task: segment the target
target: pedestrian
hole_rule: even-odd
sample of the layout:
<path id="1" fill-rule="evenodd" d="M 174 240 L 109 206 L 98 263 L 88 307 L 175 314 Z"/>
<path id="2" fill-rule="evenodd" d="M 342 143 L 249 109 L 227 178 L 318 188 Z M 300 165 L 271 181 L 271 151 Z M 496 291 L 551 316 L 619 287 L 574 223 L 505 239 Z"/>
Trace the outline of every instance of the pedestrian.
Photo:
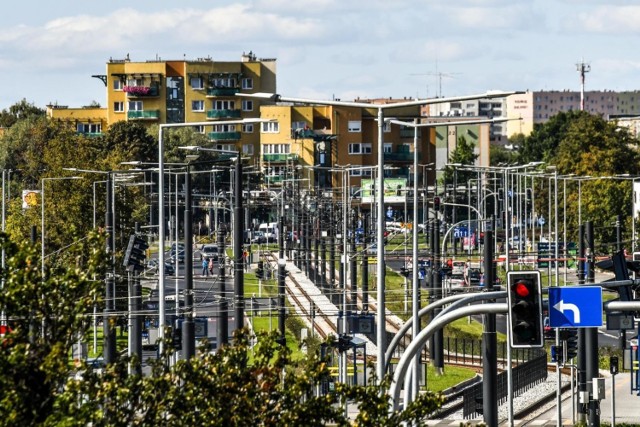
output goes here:
<path id="1" fill-rule="evenodd" d="M 212 276 L 214 272 L 214 265 L 213 258 L 210 258 L 208 264 L 208 269 L 211 274 Z"/>
<path id="2" fill-rule="evenodd" d="M 248 271 L 249 269 L 249 263 L 248 265 L 249 256 L 248 251 L 245 249 L 243 252 L 243 261 L 245 269 L 245 271 Z"/>
<path id="3" fill-rule="evenodd" d="M 208 263 L 206 259 L 203 259 L 202 262 L 202 276 L 208 276 Z"/>

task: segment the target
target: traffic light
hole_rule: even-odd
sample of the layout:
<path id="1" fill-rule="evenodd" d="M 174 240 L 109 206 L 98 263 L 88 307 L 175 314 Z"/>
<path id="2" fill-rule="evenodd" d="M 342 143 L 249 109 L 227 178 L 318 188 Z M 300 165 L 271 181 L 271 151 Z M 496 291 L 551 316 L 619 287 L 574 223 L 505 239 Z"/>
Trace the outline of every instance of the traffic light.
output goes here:
<path id="1" fill-rule="evenodd" d="M 434 211 L 438 212 L 440 209 L 440 197 L 434 197 Z"/>
<path id="2" fill-rule="evenodd" d="M 509 320 L 511 328 L 510 339 L 510 345 L 514 348 L 531 348 L 543 346 L 543 329 L 540 275 L 539 271 L 509 271 L 507 275 L 508 287 L 508 308 Z"/>
<path id="3" fill-rule="evenodd" d="M 143 271 L 146 257 L 146 250 L 148 245 L 144 239 L 134 234 L 130 236 L 130 239 L 125 254 L 123 264 L 129 271 Z"/>
<path id="4" fill-rule="evenodd" d="M 560 339 L 564 342 L 565 354 L 565 360 L 567 361 L 572 359 L 577 356 L 578 348 L 578 344 L 577 329 L 560 329 Z"/>

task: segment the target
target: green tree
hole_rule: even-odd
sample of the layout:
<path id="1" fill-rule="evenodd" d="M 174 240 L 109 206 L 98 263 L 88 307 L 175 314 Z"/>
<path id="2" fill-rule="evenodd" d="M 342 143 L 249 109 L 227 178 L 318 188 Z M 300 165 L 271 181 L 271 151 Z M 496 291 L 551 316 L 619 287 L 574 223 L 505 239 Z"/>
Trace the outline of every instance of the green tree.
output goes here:
<path id="1" fill-rule="evenodd" d="M 615 122 L 608 122 L 599 117 L 586 114 L 575 115 L 565 126 L 562 139 L 557 147 L 555 156 L 550 159 L 556 165 L 559 176 L 574 174 L 578 176 L 604 177 L 600 179 L 581 182 L 579 189 L 577 182 L 570 186 L 571 191 L 568 196 L 567 216 L 569 229 L 578 229 L 578 203 L 581 203 L 582 222 L 589 220 L 595 223 L 596 238 L 601 244 L 610 245 L 614 244 L 615 234 L 613 224 L 617 215 L 628 216 L 632 201 L 632 189 L 629 181 L 612 179 L 617 176 L 628 174 L 635 177 L 640 171 L 640 142 L 632 136 L 626 128 L 618 127 Z M 632 227 L 626 227 L 628 231 Z"/>
<path id="2" fill-rule="evenodd" d="M 66 266 L 54 266 L 44 279 L 40 273 L 39 250 L 27 241 L 16 243 L 1 234 L 0 243 L 5 254 L 5 266 L 1 274 L 3 288 L 0 294 L 0 310 L 6 314 L 11 332 L 0 338 L 0 414 L 0 425 L 13 426 L 43 425 L 54 410 L 58 397 L 72 372 L 69 360 L 72 344 L 87 331 L 90 324 L 85 316 L 96 301 L 100 302 L 102 284 L 93 277 L 103 277 L 104 235 L 92 234 L 85 240 L 67 249 L 74 262 Z"/>
<path id="3" fill-rule="evenodd" d="M 467 141 L 465 137 L 458 137 L 456 147 L 452 152 L 449 158 L 449 163 L 463 165 L 473 165 L 478 157 L 474 150 L 475 146 L 474 144 Z M 443 178 L 445 184 L 450 185 L 455 183 L 465 183 L 470 179 L 475 177 L 475 173 L 468 171 L 460 171 L 455 167 L 448 166 L 444 168 Z"/>
<path id="4" fill-rule="evenodd" d="M 580 111 L 571 111 L 567 112 L 561 112 L 551 117 L 547 123 L 534 125 L 533 133 L 524 139 L 520 149 L 520 163 L 525 164 L 530 162 L 541 161 L 552 163 L 553 158 L 560 143 L 564 138 L 568 126 L 579 117 L 588 117 L 589 113 Z"/>
<path id="5" fill-rule="evenodd" d="M 180 426 L 204 425 L 219 426 L 293 426 L 297 425 L 322 426 L 329 424 L 343 426 L 351 425 L 340 404 L 345 397 L 360 410 L 355 423 L 361 426 L 400 426 L 403 422 L 422 419 L 441 405 L 441 397 L 429 392 L 423 394 L 403 411 L 391 412 L 388 393 L 389 379 L 378 385 L 356 386 L 336 385 L 335 391 L 322 395 L 316 395 L 317 388 L 330 377 L 327 361 L 313 355 L 294 362 L 289 349 L 276 343 L 277 333 L 259 336 L 257 345 L 252 349 L 247 335 L 242 332 L 236 335 L 233 345 L 224 347 L 215 353 L 211 353 L 202 348 L 198 357 L 188 361 L 180 361 L 173 366 L 168 363 L 169 351 L 158 361 L 154 362 L 151 375 L 145 376 L 127 375 L 126 360 L 108 368 L 103 374 L 86 371 L 82 379 L 69 381 L 48 421 L 51 425 L 114 425 L 153 426 L 157 425 Z M 249 363 L 247 357 L 250 351 L 254 354 Z"/>
<path id="6" fill-rule="evenodd" d="M 26 119 L 30 117 L 45 117 L 46 111 L 38 107 L 33 104 L 28 102 L 26 99 L 22 99 L 21 101 L 11 106 L 7 109 L 3 109 L 0 113 L 0 127 L 4 127 L 8 128 L 12 126 L 20 120 Z"/>

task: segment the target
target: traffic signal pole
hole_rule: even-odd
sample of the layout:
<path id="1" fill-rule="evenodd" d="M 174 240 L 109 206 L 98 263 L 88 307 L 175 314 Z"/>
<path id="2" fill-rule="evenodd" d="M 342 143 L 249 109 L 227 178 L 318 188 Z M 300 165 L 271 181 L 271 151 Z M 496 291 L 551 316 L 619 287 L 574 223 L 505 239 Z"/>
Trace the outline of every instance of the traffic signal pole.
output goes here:
<path id="1" fill-rule="evenodd" d="M 496 313 L 488 313 L 484 315 L 484 327 L 482 344 L 483 364 L 483 396 L 497 396 L 497 348 L 496 325 Z M 484 278 L 485 288 L 487 292 L 492 292 L 495 280 L 493 262 L 494 264 L 493 230 L 486 230 L 484 240 Z M 498 406 L 497 399 L 491 398 L 483 398 L 483 412 L 484 422 L 489 426 L 498 426 Z M 494 301 L 486 301 L 489 303 Z"/>
<path id="2" fill-rule="evenodd" d="M 220 301 L 218 308 L 217 331 L 217 350 L 228 343 L 228 337 L 229 333 L 228 324 L 228 311 L 229 307 L 228 300 L 226 293 L 226 277 L 225 254 L 226 250 L 225 243 L 225 226 L 220 226 L 216 229 L 217 235 L 217 242 L 219 258 L 219 273 L 218 277 Z"/>
<path id="3" fill-rule="evenodd" d="M 578 362 L 577 366 L 578 374 L 578 421 L 582 423 L 586 423 L 586 399 L 582 398 L 587 394 L 586 375 L 586 354 L 585 329 L 579 327 L 578 332 Z M 586 276 L 585 247 L 584 224 L 579 224 L 579 228 L 578 241 L 579 245 L 578 250 L 578 284 L 582 286 L 585 282 Z"/>
<path id="4" fill-rule="evenodd" d="M 599 401 L 593 398 L 593 390 L 594 378 L 599 377 L 598 362 L 598 333 L 597 328 L 585 328 L 586 383 L 589 396 L 587 411 L 588 411 L 588 425 L 592 427 L 598 427 L 600 424 L 600 418 Z M 593 223 L 589 220 L 585 225 L 585 234 L 587 245 L 586 251 L 587 265 L 587 283 L 595 283 L 594 256 L 594 236 Z"/>
<path id="5" fill-rule="evenodd" d="M 240 153 L 239 153 L 235 163 L 234 208 L 234 221 L 233 240 L 234 246 L 233 250 L 234 256 L 234 271 L 235 311 L 235 321 L 236 329 L 240 329 L 244 328 L 244 309 L 245 305 L 244 296 L 244 265 L 242 245 L 243 245 L 243 232 L 244 228 L 243 219 L 242 174 L 242 163 Z"/>
<path id="6" fill-rule="evenodd" d="M 193 316 L 193 249 L 191 203 L 191 177 L 189 163 L 186 167 L 185 184 L 185 198 L 184 221 L 185 269 L 184 311 L 182 326 L 182 355 L 184 360 L 190 360 L 195 354 L 195 330 Z M 180 302 L 176 300 L 176 305 Z M 163 265 L 158 268 L 164 268 Z"/>

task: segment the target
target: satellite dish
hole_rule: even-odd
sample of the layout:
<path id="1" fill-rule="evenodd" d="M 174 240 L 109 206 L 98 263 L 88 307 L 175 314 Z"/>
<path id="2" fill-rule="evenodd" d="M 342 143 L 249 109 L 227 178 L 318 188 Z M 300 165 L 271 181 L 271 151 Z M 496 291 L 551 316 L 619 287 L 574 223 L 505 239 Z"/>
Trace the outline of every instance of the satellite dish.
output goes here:
<path id="1" fill-rule="evenodd" d="M 326 148 L 325 143 L 326 142 L 320 142 L 316 145 L 316 149 L 320 152 L 324 152 Z"/>

